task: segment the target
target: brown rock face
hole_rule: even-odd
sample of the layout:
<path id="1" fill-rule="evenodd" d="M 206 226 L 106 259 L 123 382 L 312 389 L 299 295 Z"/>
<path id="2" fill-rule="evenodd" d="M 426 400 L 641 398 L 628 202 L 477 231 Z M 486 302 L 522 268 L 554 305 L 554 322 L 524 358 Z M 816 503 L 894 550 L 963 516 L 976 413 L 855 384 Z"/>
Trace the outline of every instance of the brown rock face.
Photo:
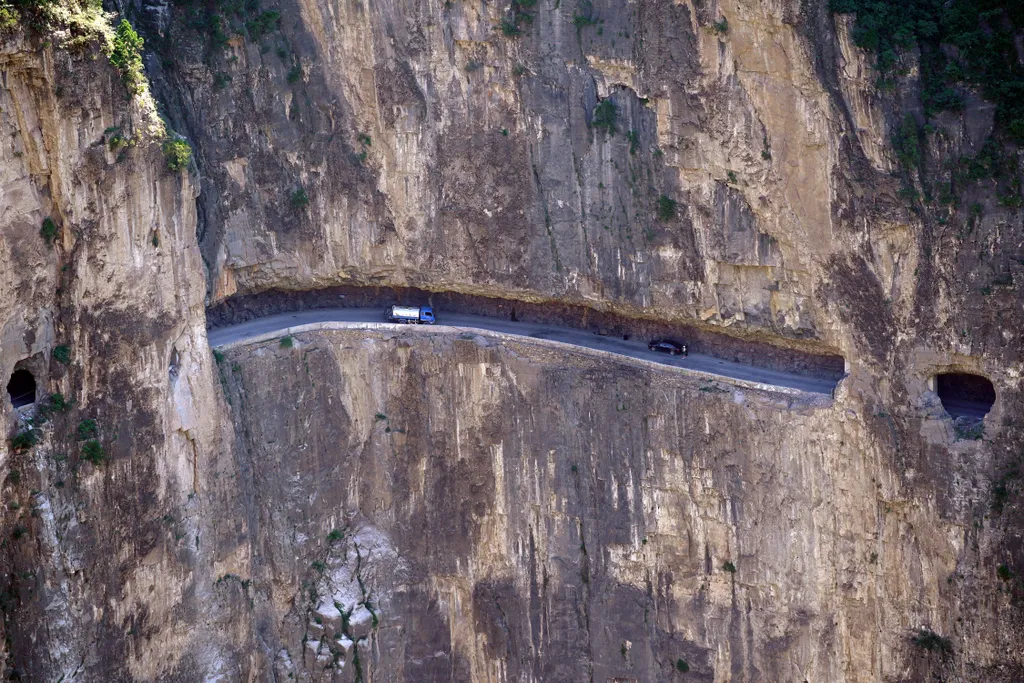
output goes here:
<path id="1" fill-rule="evenodd" d="M 872 58 L 851 43 L 851 17 L 833 17 L 826 3 L 729 2 L 725 4 L 597 1 L 488 5 L 418 2 L 403 6 L 310 0 L 281 6 L 281 20 L 255 39 L 238 37 L 222 48 L 196 24 L 196 12 L 174 12 L 150 41 L 163 57 L 150 72 L 174 124 L 195 142 L 206 188 L 199 195 L 199 228 L 212 301 L 268 289 L 310 290 L 336 285 L 402 286 L 539 302 L 584 303 L 600 309 L 722 327 L 767 341 L 812 340 L 847 357 L 851 373 L 867 372 L 880 401 L 902 401 L 916 389 L 897 387 L 912 375 L 927 377 L 943 366 L 967 364 L 1012 387 L 1022 372 L 1015 332 L 1024 323 L 1014 283 L 1022 278 L 1024 225 L 1008 182 L 956 182 L 957 201 L 944 197 L 956 165 L 980 154 L 992 130 L 991 109 L 971 94 L 961 115 L 936 117 L 917 141 L 926 201 L 901 197 L 899 153 L 892 147 L 905 111 L 916 106 L 919 84 L 909 75 L 892 94 L 876 90 Z"/>
<path id="2" fill-rule="evenodd" d="M 32 408 L 1 391 L 0 677 L 53 681 L 819 681 L 1024 681 L 1022 298 L 1024 239 L 1019 150 L 1002 145 L 1000 178 L 955 175 L 981 161 L 995 121 L 981 96 L 913 131 L 920 165 L 910 188 L 898 178 L 909 142 L 900 126 L 920 102 L 914 54 L 892 91 L 878 92 L 871 57 L 852 45 L 850 19 L 832 16 L 827 2 L 544 0 L 535 3 L 279 1 L 272 16 L 211 15 L 211 4 L 119 3 L 147 38 L 146 69 L 162 114 L 192 142 L 195 164 L 172 173 L 159 150 L 166 130 L 147 91 L 132 99 L 95 45 L 73 53 L 56 48 L 66 36 L 4 34 L 0 62 L 0 380 L 27 370 L 36 384 Z M 420 288 L 463 301 L 530 301 L 540 316 L 587 306 L 652 329 L 662 320 L 786 347 L 778 363 L 806 351 L 845 356 L 848 372 L 832 400 L 792 399 L 542 345 L 427 330 L 304 333 L 289 348 L 269 342 L 210 355 L 205 309 L 235 295 L 359 286 Z M 996 400 L 982 423 L 952 421 L 939 400 L 957 400 L 957 386 L 980 386 Z M 971 378 L 937 387 L 937 373 L 985 375 L 993 387 Z"/>
<path id="3" fill-rule="evenodd" d="M 276 341 L 229 351 L 219 367 L 236 427 L 236 469 L 220 473 L 242 492 L 246 528 L 232 556 L 250 558 L 240 571 L 252 621 L 263 624 L 255 667 L 299 680 L 643 680 L 675 680 L 679 659 L 689 668 L 684 680 L 918 680 L 934 673 L 962 680 L 1011 680 L 1020 674 L 1018 609 L 995 573 L 991 526 L 1006 517 L 982 520 L 989 492 L 970 481 L 991 445 L 973 442 L 921 444 L 942 425 L 936 418 L 914 419 L 915 438 L 898 433 L 902 423 L 850 397 L 825 403 L 796 402 L 579 354 L 552 353 L 539 343 L 501 342 L 429 331 L 393 333 L 352 331 L 302 334 L 286 349 Z M 910 641 L 922 626 L 955 640 L 953 656 L 923 649 Z M 218 592 L 223 612 L 236 609 L 238 589 L 234 582 Z"/>
<path id="4" fill-rule="evenodd" d="M 219 448 L 218 395 L 205 333 L 201 263 L 195 239 L 195 195 L 189 176 L 167 172 L 155 135 L 162 127 L 144 97 L 128 102 L 120 81 L 107 64 L 12 39 L 0 49 L 0 128 L 4 142 L 0 147 L 0 364 L 4 385 L 16 366 L 28 369 L 36 380 L 34 428 L 14 410 L 6 391 L 0 400 L 3 429 L 0 463 L 4 508 L 0 560 L 4 640 L 0 673 L 22 680 L 165 680 L 175 672 L 178 680 L 199 680 L 215 669 L 216 617 L 206 613 L 202 596 L 211 589 L 209 551 L 197 541 L 213 521 L 199 513 L 205 464 Z M 35 434 L 36 447 L 27 450 L 7 439 L 19 433 Z M 39 233 L 45 217 L 54 221 L 53 243 Z"/>

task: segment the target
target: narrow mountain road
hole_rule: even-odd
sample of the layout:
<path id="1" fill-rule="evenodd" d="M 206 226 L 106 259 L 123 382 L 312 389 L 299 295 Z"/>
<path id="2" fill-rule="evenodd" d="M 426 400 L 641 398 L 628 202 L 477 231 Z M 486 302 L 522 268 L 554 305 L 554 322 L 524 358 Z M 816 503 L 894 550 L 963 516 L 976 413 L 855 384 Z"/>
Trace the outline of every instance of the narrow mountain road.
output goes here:
<path id="1" fill-rule="evenodd" d="M 685 358 L 649 351 L 646 340 L 624 340 L 618 337 L 602 336 L 587 331 L 544 324 L 512 321 L 464 314 L 450 314 L 434 309 L 438 321 L 432 328 L 445 327 L 469 328 L 541 340 L 548 340 L 654 362 L 682 369 L 714 374 L 724 379 L 735 379 L 819 394 L 830 395 L 837 385 L 836 381 L 770 370 L 719 359 L 709 355 L 691 354 Z M 331 322 L 354 323 L 384 323 L 385 309 L 365 308 L 335 308 L 278 314 L 211 330 L 209 334 L 209 343 L 214 348 L 230 344 L 235 345 L 274 333 L 285 334 L 288 329 L 296 326 Z"/>

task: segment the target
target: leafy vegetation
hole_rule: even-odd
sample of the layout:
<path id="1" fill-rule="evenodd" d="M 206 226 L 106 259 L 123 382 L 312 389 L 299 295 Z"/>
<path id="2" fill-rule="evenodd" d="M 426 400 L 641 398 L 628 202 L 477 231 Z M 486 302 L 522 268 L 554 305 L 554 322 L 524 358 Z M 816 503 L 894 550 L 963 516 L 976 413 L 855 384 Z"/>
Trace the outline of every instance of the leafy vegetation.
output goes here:
<path id="1" fill-rule="evenodd" d="M 729 28 L 727 18 L 723 17 L 720 21 L 713 22 L 712 27 L 717 34 L 722 35 L 727 33 Z"/>
<path id="2" fill-rule="evenodd" d="M 52 357 L 63 365 L 68 365 L 70 362 L 70 347 L 67 345 L 59 345 L 52 350 Z"/>
<path id="3" fill-rule="evenodd" d="M 66 399 L 63 394 L 58 392 L 51 394 L 47 405 L 52 412 L 66 412 L 74 406 L 75 401 Z"/>
<path id="4" fill-rule="evenodd" d="M 261 11 L 252 18 L 245 21 L 245 28 L 250 38 L 255 42 L 260 42 L 265 36 L 273 31 L 277 28 L 280 17 L 280 12 L 271 10 L 272 11 Z"/>
<path id="5" fill-rule="evenodd" d="M 579 5 L 578 9 L 574 13 L 573 22 L 579 36 L 582 29 L 589 26 L 597 25 L 602 22 L 594 15 L 593 6 L 591 0 L 582 0 Z"/>
<path id="6" fill-rule="evenodd" d="M 959 419 L 955 421 L 953 426 L 955 435 L 958 440 L 980 440 L 984 435 L 984 423 L 981 421 L 963 420 Z"/>
<path id="7" fill-rule="evenodd" d="M 59 230 L 52 218 L 48 217 L 43 220 L 40 231 L 40 235 L 47 244 L 52 244 L 59 234 Z"/>
<path id="8" fill-rule="evenodd" d="M 179 0 L 179 4 L 185 5 L 185 24 L 191 29 L 205 36 L 212 48 L 221 49 L 227 46 L 233 36 L 247 36 L 253 43 L 260 43 L 279 28 L 281 16 L 279 11 L 261 9 L 259 0 Z"/>
<path id="9" fill-rule="evenodd" d="M 681 658 L 677 660 L 675 666 L 678 671 L 683 673 L 688 672 L 690 668 L 687 662 Z"/>
<path id="10" fill-rule="evenodd" d="M 911 636 L 911 642 L 918 647 L 929 651 L 938 652 L 942 654 L 949 654 L 953 652 L 952 642 L 949 639 L 941 636 L 926 628 L 921 628 L 915 635 Z"/>
<path id="11" fill-rule="evenodd" d="M 735 565 L 730 561 L 725 561 L 722 566 L 722 569 L 727 572 L 733 574 L 737 571 Z"/>
<path id="12" fill-rule="evenodd" d="M 626 137 L 630 145 L 629 150 L 631 155 L 635 155 L 639 147 L 639 134 L 636 130 L 631 130 L 626 133 Z"/>
<path id="13" fill-rule="evenodd" d="M 289 196 L 290 202 L 293 208 L 300 209 L 308 205 L 310 201 L 304 187 L 301 186 L 291 192 Z"/>
<path id="14" fill-rule="evenodd" d="M 893 88 L 895 78 L 908 73 L 910 66 L 906 59 L 909 49 L 920 47 L 920 72 L 922 99 L 926 117 L 942 111 L 957 111 L 962 108 L 961 85 L 977 87 L 986 99 L 996 104 L 996 124 L 1012 138 L 1024 142 L 1024 68 L 1018 58 L 1015 37 L 1024 27 L 1024 3 L 1013 0 L 831 0 L 832 12 L 857 14 L 852 37 L 858 46 L 875 53 L 880 88 Z"/>
<path id="15" fill-rule="evenodd" d="M 614 135 L 616 132 L 617 109 L 614 103 L 611 99 L 604 99 L 598 104 L 593 113 L 592 126 L 597 129 L 602 129 L 609 135 Z"/>
<path id="16" fill-rule="evenodd" d="M 95 465 L 101 464 L 106 458 L 106 452 L 100 443 L 96 439 L 91 439 L 82 446 L 81 457 Z"/>
<path id="17" fill-rule="evenodd" d="M 120 128 L 113 127 L 107 129 L 104 133 L 107 137 L 107 142 L 108 148 L 112 153 L 117 154 L 133 144 L 133 140 L 123 134 Z"/>
<path id="18" fill-rule="evenodd" d="M 77 427 L 76 432 L 77 440 L 81 441 L 94 438 L 98 432 L 98 427 L 96 421 L 92 419 L 82 419 Z"/>
<path id="19" fill-rule="evenodd" d="M 279 346 L 284 349 L 289 349 L 293 347 L 294 343 L 293 336 L 289 335 L 280 339 Z"/>
<path id="20" fill-rule="evenodd" d="M 62 393 L 53 393 L 45 400 L 40 403 L 37 410 L 36 423 L 41 424 L 45 424 L 55 414 L 69 412 L 74 406 L 76 401 L 66 399 Z"/>
<path id="21" fill-rule="evenodd" d="M 128 91 L 134 95 L 142 93 L 145 89 L 146 81 L 144 73 L 141 52 L 144 42 L 126 19 L 122 19 L 115 31 L 114 37 L 110 44 L 108 56 L 111 64 L 117 68 Z"/>
<path id="22" fill-rule="evenodd" d="M 677 202 L 666 195 L 662 194 L 658 199 L 657 204 L 657 215 L 660 220 L 664 221 L 668 221 L 672 219 L 676 216 L 677 208 Z"/>
<path id="23" fill-rule="evenodd" d="M 902 120 L 891 135 L 891 142 L 901 164 L 906 169 L 916 169 L 920 167 L 922 162 L 922 151 L 921 146 L 922 131 L 913 116 L 908 114 Z"/>
<path id="24" fill-rule="evenodd" d="M 180 137 L 176 136 L 171 136 L 164 141 L 162 148 L 167 164 L 168 168 L 173 171 L 178 171 L 185 168 L 189 165 L 192 155 L 192 150 L 187 141 Z"/>
<path id="25" fill-rule="evenodd" d="M 16 434 L 10 441 L 10 447 L 16 454 L 30 449 L 38 443 L 38 434 L 35 430 L 29 429 L 24 429 Z"/>
<path id="26" fill-rule="evenodd" d="M 0 4 L 0 34 L 4 34 L 15 31 L 19 24 L 21 18 L 16 9 L 5 3 Z"/>
<path id="27" fill-rule="evenodd" d="M 0 36 L 24 29 L 51 37 L 60 29 L 63 41 L 60 45 L 66 48 L 73 49 L 102 39 L 110 30 L 107 17 L 103 11 L 101 0 L 0 0 Z"/>
<path id="28" fill-rule="evenodd" d="M 516 37 L 522 33 L 522 24 L 527 23 L 532 23 L 534 16 L 526 10 L 534 8 L 537 4 L 537 0 L 512 0 L 509 8 L 497 27 L 494 27 L 499 30 L 507 37 Z"/>

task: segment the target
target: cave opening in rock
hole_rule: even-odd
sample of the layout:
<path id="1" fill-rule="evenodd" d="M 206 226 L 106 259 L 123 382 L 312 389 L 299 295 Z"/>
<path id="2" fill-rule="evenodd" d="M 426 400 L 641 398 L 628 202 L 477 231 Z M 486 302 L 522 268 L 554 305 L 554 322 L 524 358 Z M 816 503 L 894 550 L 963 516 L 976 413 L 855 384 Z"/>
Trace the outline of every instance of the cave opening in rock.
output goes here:
<path id="1" fill-rule="evenodd" d="M 11 376 L 7 386 L 7 390 L 12 404 L 14 408 L 18 408 L 29 405 L 34 404 L 36 399 L 36 382 L 32 373 L 25 369 L 16 369 Z"/>
<path id="2" fill-rule="evenodd" d="M 946 411 L 954 418 L 964 417 L 981 419 L 989 412 L 994 404 L 996 396 L 994 387 L 991 381 L 980 375 L 965 373 L 944 373 L 936 376 L 936 389 L 940 399 Z"/>

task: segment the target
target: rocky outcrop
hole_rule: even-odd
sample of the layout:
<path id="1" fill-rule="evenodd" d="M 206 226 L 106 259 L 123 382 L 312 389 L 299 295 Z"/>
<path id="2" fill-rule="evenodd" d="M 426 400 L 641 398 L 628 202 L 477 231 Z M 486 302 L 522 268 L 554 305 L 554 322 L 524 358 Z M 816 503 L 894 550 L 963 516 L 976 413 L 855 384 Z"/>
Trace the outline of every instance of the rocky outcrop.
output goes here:
<path id="1" fill-rule="evenodd" d="M 159 144 L 163 126 L 143 96 L 129 100 L 117 72 L 88 52 L 76 56 L 18 38 L 8 38 L 0 50 L 0 188 L 0 366 L 5 385 L 15 365 L 32 371 L 37 385 L 35 407 L 16 414 L 5 391 L 0 402 L 4 431 L 0 462 L 4 509 L 0 558 L 4 643 L 0 674 L 23 680 L 168 680 L 175 671 L 178 680 L 205 680 L 217 670 L 223 638 L 214 615 L 206 609 L 215 545 L 200 542 L 220 521 L 199 512 L 208 494 L 206 471 L 223 429 L 216 418 L 219 396 L 206 341 L 202 268 L 195 238 L 195 186 L 189 174 L 168 172 Z M 32 434 L 35 447 L 27 450 L 6 437 Z M 47 218 L 54 232 L 39 234 Z"/>
<path id="2" fill-rule="evenodd" d="M 955 203 L 910 201 L 895 174 L 902 162 L 892 140 L 917 93 L 912 69 L 891 93 L 877 90 L 872 57 L 851 43 L 851 17 L 832 16 L 826 3 L 547 2 L 484 5 L 462 2 L 419 2 L 403 8 L 314 0 L 273 6 L 281 16 L 254 33 L 242 19 L 220 16 L 224 36 L 203 27 L 203 10 L 178 13 L 147 65 L 175 123 L 195 143 L 207 190 L 199 195 L 201 246 L 209 269 L 211 302 L 268 289 L 305 290 L 348 285 L 401 286 L 558 305 L 578 303 L 628 316 L 669 319 L 784 344 L 793 339 L 815 340 L 882 382 L 896 365 L 901 376 L 920 353 L 935 355 L 948 365 L 967 355 L 996 375 L 1021 373 L 1015 345 L 1006 339 L 1022 322 L 1014 282 L 1024 277 L 1017 246 L 1024 238 L 1021 213 L 992 183 L 959 181 Z M 941 116 L 912 142 L 935 196 L 962 160 L 978 155 L 992 130 L 991 108 L 971 94 L 962 116 Z"/>
<path id="3" fill-rule="evenodd" d="M 554 353 L 539 343 L 500 342 L 456 333 L 335 331 L 229 350 L 219 366 L 236 432 L 237 472 L 223 472 L 245 495 L 246 529 L 232 555 L 249 559 L 242 576 L 255 622 L 264 624 L 255 670 L 273 667 L 282 680 L 642 680 L 819 680 L 842 681 L 921 680 L 933 673 L 956 680 L 1012 680 L 1021 674 L 1019 591 L 997 577 L 999 525 L 1008 519 L 988 512 L 992 494 L 977 472 L 998 455 L 997 443 L 955 440 L 941 409 L 891 417 L 849 393 L 830 405 L 782 398 L 572 353 Z M 914 644 L 923 628 L 951 641 L 951 654 Z"/>
<path id="4" fill-rule="evenodd" d="M 842 124 L 831 122 L 828 93 L 817 83 L 799 31 L 759 5 L 720 8 L 732 21 L 727 34 L 714 31 L 715 13 L 683 4 L 646 1 L 622 7 L 619 3 L 530 3 L 517 26 L 499 30 L 508 8 L 460 3 L 421 3 L 397 15 L 389 7 L 313 2 L 281 7 L 280 27 L 256 42 L 239 38 L 210 53 L 206 35 L 177 24 L 173 54 L 158 77 L 173 102 L 189 91 L 179 116 L 202 150 L 201 164 L 219 191 L 201 200 L 213 299 L 273 287 L 305 289 L 331 284 L 390 284 L 524 298 L 587 301 L 629 312 L 656 307 L 668 316 L 767 330 L 786 336 L 827 336 L 814 286 L 833 248 L 830 202 Z M 594 125 L 598 104 L 613 112 L 611 126 Z M 289 199 L 300 186 L 309 205 Z"/>

